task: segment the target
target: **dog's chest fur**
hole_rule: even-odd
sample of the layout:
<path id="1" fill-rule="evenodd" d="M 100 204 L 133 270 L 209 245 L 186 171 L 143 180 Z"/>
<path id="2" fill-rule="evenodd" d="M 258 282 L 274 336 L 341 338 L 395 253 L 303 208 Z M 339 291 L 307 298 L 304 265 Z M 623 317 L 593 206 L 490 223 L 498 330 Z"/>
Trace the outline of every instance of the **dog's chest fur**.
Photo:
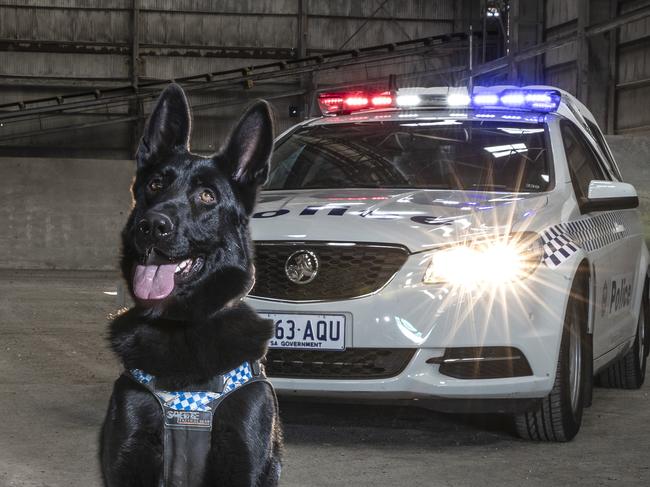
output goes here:
<path id="1" fill-rule="evenodd" d="M 127 370 L 137 368 L 157 377 L 159 386 L 171 389 L 179 389 L 206 383 L 215 375 L 227 372 L 247 360 L 255 360 L 261 358 L 265 352 L 267 343 L 272 334 L 272 322 L 261 318 L 245 304 L 240 303 L 236 306 L 224 309 L 208 320 L 193 323 L 159 318 L 151 322 L 136 309 L 126 311 L 114 320 L 110 329 L 110 343 Z"/>

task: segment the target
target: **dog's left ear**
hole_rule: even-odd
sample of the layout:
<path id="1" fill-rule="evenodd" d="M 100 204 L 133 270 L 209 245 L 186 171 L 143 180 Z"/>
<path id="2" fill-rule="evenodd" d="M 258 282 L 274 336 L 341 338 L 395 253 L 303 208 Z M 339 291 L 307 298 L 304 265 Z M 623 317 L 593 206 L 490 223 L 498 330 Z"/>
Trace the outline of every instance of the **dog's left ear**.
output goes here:
<path id="1" fill-rule="evenodd" d="M 244 206 L 249 214 L 252 210 L 255 202 L 257 190 L 266 181 L 269 170 L 269 162 L 273 148 L 273 124 L 270 106 L 264 101 L 257 101 L 243 115 L 230 135 L 223 152 L 231 180 L 238 190 L 243 199 Z"/>

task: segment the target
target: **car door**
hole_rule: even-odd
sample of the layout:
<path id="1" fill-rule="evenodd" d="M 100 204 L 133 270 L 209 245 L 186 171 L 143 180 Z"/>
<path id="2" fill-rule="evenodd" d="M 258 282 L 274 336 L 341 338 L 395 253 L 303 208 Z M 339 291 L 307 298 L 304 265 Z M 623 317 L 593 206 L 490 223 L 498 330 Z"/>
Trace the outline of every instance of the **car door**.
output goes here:
<path id="1" fill-rule="evenodd" d="M 619 229 L 624 231 L 622 255 L 625 259 L 629 274 L 635 274 L 632 290 L 637 290 L 645 284 L 646 273 L 642 271 L 640 265 L 643 248 L 645 244 L 645 235 L 639 208 L 618 210 Z M 618 165 L 599 127 L 589 119 L 585 119 L 586 124 L 594 140 L 595 144 L 601 153 L 601 157 L 614 180 L 623 181 Z M 621 340 L 632 337 L 636 332 L 639 303 L 632 302 L 626 309 L 629 314 L 629 323 L 620 329 L 622 334 Z M 623 298 L 619 297 L 619 304 Z"/>
<path id="2" fill-rule="evenodd" d="M 588 212 L 581 209 L 581 215 L 567 223 L 568 231 L 581 247 L 588 253 L 592 271 L 592 312 L 594 339 L 594 357 L 596 358 L 614 348 L 627 338 L 635 323 L 632 301 L 636 284 L 638 261 L 641 249 L 634 251 L 630 243 L 634 239 L 630 236 L 636 231 L 633 217 L 628 213 L 635 210 L 617 210 Z M 569 120 L 561 121 L 561 131 L 568 165 L 573 187 L 578 204 L 584 203 L 588 195 L 589 183 L 593 180 L 612 180 L 612 176 L 605 168 L 598 153 L 578 127 Z"/>

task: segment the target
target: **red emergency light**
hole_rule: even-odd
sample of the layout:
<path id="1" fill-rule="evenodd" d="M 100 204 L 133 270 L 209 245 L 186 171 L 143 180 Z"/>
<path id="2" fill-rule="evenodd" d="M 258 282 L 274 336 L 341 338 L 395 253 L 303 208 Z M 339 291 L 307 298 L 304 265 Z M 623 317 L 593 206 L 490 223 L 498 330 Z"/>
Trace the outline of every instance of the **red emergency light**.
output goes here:
<path id="1" fill-rule="evenodd" d="M 389 92 L 371 93 L 356 91 L 358 92 L 323 93 L 319 94 L 318 100 L 321 111 L 324 115 L 331 115 L 341 113 L 349 113 L 355 111 L 373 108 L 382 108 L 395 106 L 395 97 Z"/>

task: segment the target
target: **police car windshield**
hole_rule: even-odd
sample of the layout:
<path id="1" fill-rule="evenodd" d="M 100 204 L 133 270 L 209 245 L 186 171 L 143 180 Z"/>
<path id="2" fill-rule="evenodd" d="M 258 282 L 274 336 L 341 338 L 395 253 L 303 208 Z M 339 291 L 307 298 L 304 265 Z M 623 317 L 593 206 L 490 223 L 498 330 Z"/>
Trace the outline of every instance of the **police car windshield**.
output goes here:
<path id="1" fill-rule="evenodd" d="M 492 121 L 437 120 L 433 121 L 396 121 L 356 123 L 333 123 L 300 128 L 278 143 L 272 159 L 270 177 L 264 189 L 271 190 L 351 188 L 403 188 L 471 190 L 517 192 L 539 192 L 548 190 L 552 182 L 544 125 L 507 123 Z"/>

